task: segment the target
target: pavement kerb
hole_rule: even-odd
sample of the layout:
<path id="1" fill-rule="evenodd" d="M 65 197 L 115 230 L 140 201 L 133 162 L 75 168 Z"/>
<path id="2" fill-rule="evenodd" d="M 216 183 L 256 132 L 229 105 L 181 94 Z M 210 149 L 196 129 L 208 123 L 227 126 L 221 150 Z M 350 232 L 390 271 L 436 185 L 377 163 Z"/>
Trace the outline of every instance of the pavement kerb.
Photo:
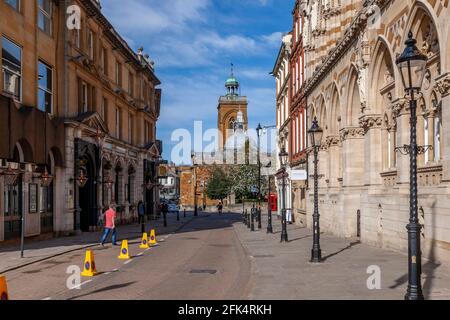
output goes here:
<path id="1" fill-rule="evenodd" d="M 26 267 L 58 257 L 71 253 L 99 246 L 98 242 L 97 244 L 93 244 L 85 245 L 81 247 L 74 249 L 72 249 L 62 252 L 40 259 L 30 262 L 26 263 L 22 265 L 13 267 L 3 270 L 0 271 L 0 274 L 5 274 L 9 272 L 15 271 Z M 183 228 L 193 220 L 198 217 L 196 217 L 192 216 L 178 228 L 171 232 L 177 232 Z M 133 237 L 129 236 L 131 237 L 126 237 L 119 240 L 118 241 L 126 240 L 130 241 L 138 239 L 140 239 L 139 237 L 137 238 Z"/>
<path id="2" fill-rule="evenodd" d="M 247 246 L 245 244 L 240 234 L 240 231 L 237 230 L 238 225 L 244 222 L 242 221 L 237 222 L 239 223 L 234 224 L 233 230 L 240 242 L 243 249 L 249 258 L 250 261 L 251 271 L 250 279 L 246 289 L 245 290 L 245 299 L 251 299 L 251 292 L 253 292 L 253 289 L 256 278 L 257 268 L 255 260 Z"/>

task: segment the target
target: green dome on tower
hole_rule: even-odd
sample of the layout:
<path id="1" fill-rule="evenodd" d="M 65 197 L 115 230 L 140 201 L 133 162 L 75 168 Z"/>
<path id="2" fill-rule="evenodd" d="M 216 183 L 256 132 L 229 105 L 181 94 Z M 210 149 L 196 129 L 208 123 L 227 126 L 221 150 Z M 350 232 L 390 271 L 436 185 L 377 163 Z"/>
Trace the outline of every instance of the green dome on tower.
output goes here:
<path id="1" fill-rule="evenodd" d="M 225 86 L 227 90 L 227 92 L 226 96 L 229 97 L 234 97 L 232 98 L 239 96 L 239 86 L 240 86 L 238 81 L 235 77 L 233 68 L 234 66 L 235 65 L 231 64 L 231 72 L 230 76 L 226 81 Z"/>
<path id="2" fill-rule="evenodd" d="M 239 83 L 237 79 L 233 76 L 229 77 L 231 78 L 228 78 L 225 85 L 228 87 L 229 86 L 239 86 Z"/>

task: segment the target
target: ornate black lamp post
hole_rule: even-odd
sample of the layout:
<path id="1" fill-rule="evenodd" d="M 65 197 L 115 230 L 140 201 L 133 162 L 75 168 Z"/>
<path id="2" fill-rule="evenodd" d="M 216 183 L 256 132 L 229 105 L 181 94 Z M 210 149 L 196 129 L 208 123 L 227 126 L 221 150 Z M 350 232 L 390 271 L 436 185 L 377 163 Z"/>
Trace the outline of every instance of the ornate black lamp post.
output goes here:
<path id="1" fill-rule="evenodd" d="M 197 166 L 195 163 L 195 153 L 196 152 L 192 151 L 191 156 L 193 168 L 193 170 L 194 196 L 194 216 L 197 217 L 198 215 L 198 211 L 197 194 L 197 169 L 196 171 Z"/>
<path id="2" fill-rule="evenodd" d="M 258 126 L 256 129 L 258 142 L 257 140 L 257 154 L 258 174 L 258 207 L 257 211 L 258 217 L 258 229 L 262 229 L 261 212 L 261 195 L 262 197 L 261 190 L 261 158 L 260 154 L 261 146 L 261 136 L 263 132 L 263 129 L 260 123 Z"/>
<path id="3" fill-rule="evenodd" d="M 413 37 L 412 32 L 409 32 L 405 50 L 399 57 L 396 62 L 399 68 L 406 93 L 409 98 L 411 116 L 410 119 L 410 145 L 396 149 L 410 155 L 410 220 L 407 226 L 408 234 L 408 253 L 409 257 L 408 262 L 408 269 L 409 273 L 408 282 L 408 288 L 405 297 L 406 300 L 424 300 L 421 281 L 421 243 L 420 235 L 422 227 L 419 223 L 418 214 L 417 183 L 417 155 L 426 151 L 429 148 L 417 146 L 417 102 L 415 94 L 420 92 L 425 74 L 427 61 L 427 56 L 422 54 L 416 46 L 417 41 Z"/>
<path id="4" fill-rule="evenodd" d="M 312 255 L 311 262 L 316 263 L 320 263 L 322 258 L 321 256 L 320 239 L 320 218 L 318 206 L 318 151 L 320 147 L 323 135 L 323 130 L 319 127 L 318 123 L 317 118 L 314 118 L 311 129 L 307 132 L 309 133 L 312 146 L 314 149 L 314 202 L 313 225 L 313 242 Z"/>
<path id="5" fill-rule="evenodd" d="M 283 147 L 279 155 L 281 167 L 282 167 L 282 223 L 281 242 L 288 242 L 287 224 L 286 207 L 286 180 L 287 174 L 286 167 L 288 159 L 289 154 L 286 151 L 284 147 Z"/>

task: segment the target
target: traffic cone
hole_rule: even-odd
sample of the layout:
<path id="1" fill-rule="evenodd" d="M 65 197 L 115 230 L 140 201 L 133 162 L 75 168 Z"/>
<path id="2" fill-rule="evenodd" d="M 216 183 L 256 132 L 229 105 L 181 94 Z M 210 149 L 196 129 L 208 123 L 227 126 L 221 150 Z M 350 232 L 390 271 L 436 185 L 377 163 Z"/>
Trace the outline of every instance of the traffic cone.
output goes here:
<path id="1" fill-rule="evenodd" d="M 148 238 L 148 234 L 146 233 L 144 233 L 142 237 L 142 241 L 140 247 L 140 249 L 148 249 L 149 247 Z"/>
<path id="2" fill-rule="evenodd" d="M 129 254 L 128 240 L 123 240 L 121 249 L 120 254 L 118 258 L 118 259 L 123 260 L 127 260 L 131 259 L 131 258 Z"/>
<path id="3" fill-rule="evenodd" d="M 8 291 L 7 286 L 6 279 L 4 276 L 0 276 L 0 300 L 2 301 L 9 300 Z"/>
<path id="4" fill-rule="evenodd" d="M 84 264 L 84 270 L 81 275 L 85 277 L 93 277 L 97 275 L 98 273 L 96 269 L 95 258 L 94 260 L 94 255 L 93 251 L 89 250 L 86 252 L 86 256 Z"/>
<path id="5" fill-rule="evenodd" d="M 150 233 L 150 246 L 156 246 L 158 244 L 157 241 L 156 237 L 156 233 L 154 229 L 152 229 Z"/>

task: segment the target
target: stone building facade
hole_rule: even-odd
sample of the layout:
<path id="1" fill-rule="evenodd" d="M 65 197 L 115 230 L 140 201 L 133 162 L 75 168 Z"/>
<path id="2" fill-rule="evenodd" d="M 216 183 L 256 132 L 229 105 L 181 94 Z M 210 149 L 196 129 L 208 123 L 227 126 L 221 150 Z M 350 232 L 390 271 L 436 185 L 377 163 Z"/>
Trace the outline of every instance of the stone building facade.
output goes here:
<path id="1" fill-rule="evenodd" d="M 418 108 L 419 118 L 418 129 L 419 145 L 432 146 L 427 152 L 419 157 L 419 195 L 420 221 L 424 228 L 422 232 L 423 253 L 426 258 L 450 263 L 450 241 L 449 222 L 450 204 L 448 198 L 450 175 L 450 118 L 448 106 L 450 102 L 450 30 L 448 26 L 449 2 L 445 0 L 423 0 L 391 1 L 387 0 L 351 1 L 311 0 L 302 2 L 305 18 L 303 37 L 306 59 L 306 82 L 305 91 L 308 101 L 308 128 L 314 116 L 318 118 L 319 124 L 324 130 L 324 136 L 319 154 L 320 193 L 319 202 L 322 229 L 344 237 L 360 237 L 362 242 L 385 248 L 407 252 L 407 235 L 406 228 L 409 218 L 409 157 L 396 152 L 396 147 L 409 145 L 409 110 L 398 68 L 395 63 L 397 57 L 403 50 L 407 35 L 410 30 L 418 42 L 418 46 L 428 57 L 427 69 Z M 313 190 L 308 189 L 308 225 L 312 226 Z M 309 157 L 309 167 L 313 168 L 312 157 Z"/>
<path id="2" fill-rule="evenodd" d="M 160 111 L 161 90 L 156 88 L 160 83 L 154 72 L 153 62 L 143 52 L 142 47 L 136 54 L 114 29 L 102 13 L 100 5 L 95 1 L 78 0 L 77 4 L 81 9 L 81 27 L 67 32 L 67 107 L 65 111 L 66 165 L 65 177 L 67 181 L 66 194 L 70 204 L 75 203 L 75 206 L 69 206 L 68 210 L 75 210 L 75 229 L 85 231 L 94 230 L 99 213 L 112 202 L 119 206 L 119 220 L 123 223 L 134 221 L 136 214 L 138 200 L 145 200 L 147 214 L 155 214 L 159 201 L 158 190 L 154 188 L 149 190 L 145 187 L 149 181 L 158 180 L 155 160 L 161 156 L 161 146 L 156 141 L 156 124 Z M 78 177 L 82 172 L 89 177 L 85 187 L 70 183 L 71 179 Z M 69 219 L 66 223 L 70 226 L 72 214 L 68 214 Z"/>
<path id="3" fill-rule="evenodd" d="M 102 13 L 100 0 L 59 1 L 55 0 L 34 1 L 2 0 L 0 4 L 0 29 L 2 61 L 0 108 L 9 116 L 0 118 L 3 133 L 0 145 L 0 241 L 17 238 L 21 214 L 25 215 L 26 237 L 47 233 L 66 234 L 96 230 L 99 213 L 113 201 L 119 208 L 119 224 L 134 220 L 137 202 L 144 199 L 149 214 L 155 214 L 160 194 L 157 189 L 158 165 L 163 146 L 156 138 L 156 122 L 160 113 L 161 90 L 156 88 L 160 83 L 155 74 L 153 63 L 140 49 L 136 54 L 114 29 Z M 14 171 L 19 177 L 17 184 L 6 186 L 8 169 Z M 42 184 L 47 171 L 53 179 L 49 187 Z M 77 11 L 73 8 L 79 8 L 80 20 L 68 19 Z"/>

